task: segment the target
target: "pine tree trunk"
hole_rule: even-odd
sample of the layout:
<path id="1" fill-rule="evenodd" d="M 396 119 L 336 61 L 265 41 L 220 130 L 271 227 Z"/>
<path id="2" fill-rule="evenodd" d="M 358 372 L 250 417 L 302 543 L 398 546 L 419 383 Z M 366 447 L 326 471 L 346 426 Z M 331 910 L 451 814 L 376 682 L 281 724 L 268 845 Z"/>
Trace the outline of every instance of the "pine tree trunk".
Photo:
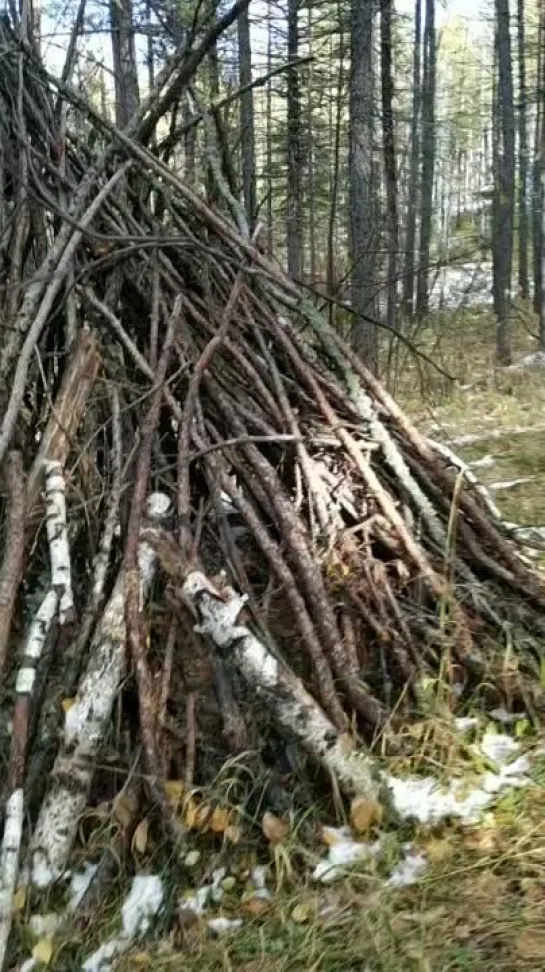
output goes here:
<path id="1" fill-rule="evenodd" d="M 436 54 L 435 0 L 426 0 L 424 35 L 424 55 L 422 97 L 422 150 L 421 209 L 419 263 L 417 278 L 416 312 L 420 315 L 427 313 L 429 308 L 429 274 L 431 243 L 434 172 L 435 168 L 435 141 Z"/>
<path id="2" fill-rule="evenodd" d="M 309 66 L 309 73 L 307 81 L 307 140 L 308 190 L 307 203 L 309 238 L 309 259 L 310 279 L 313 286 L 317 283 L 316 221 L 315 179 L 314 158 L 314 135 L 313 102 L 316 95 L 314 81 L 313 62 Z M 312 4 L 309 2 L 307 23 L 308 37 L 308 50 L 309 56 L 313 56 L 313 37 Z"/>
<path id="3" fill-rule="evenodd" d="M 351 281 L 351 299 L 355 317 L 352 337 L 354 349 L 372 371 L 376 371 L 378 364 L 378 341 L 375 324 L 366 319 L 363 315 L 372 311 L 375 291 L 375 262 L 372 215 L 374 206 L 373 175 L 373 5 L 365 0 L 352 0 L 351 17 L 351 50 L 349 158 L 350 252 L 352 272 Z"/>
<path id="4" fill-rule="evenodd" d="M 403 282 L 403 303 L 404 313 L 407 318 L 411 318 L 414 307 L 415 265 L 416 217 L 418 198 L 418 171 L 420 155 L 419 128 L 419 116 L 421 104 L 421 0 L 415 0 L 415 25 L 413 59 L 413 85 L 410 142 L 410 153 L 409 182 L 407 204 L 405 250 Z"/>
<path id="5" fill-rule="evenodd" d="M 135 48 L 134 30 L 132 10 L 132 0 L 110 0 L 110 23 L 115 83 L 116 103 L 116 125 L 120 128 L 124 128 L 137 109 L 139 102 L 139 92 Z"/>
<path id="6" fill-rule="evenodd" d="M 288 273 L 296 280 L 301 280 L 303 265 L 303 217 L 302 194 L 302 167 L 301 98 L 298 68 L 294 67 L 287 70 L 287 255 Z M 296 61 L 299 53 L 299 35 L 298 22 L 299 0 L 288 0 L 288 61 Z"/>
<path id="7" fill-rule="evenodd" d="M 525 16 L 524 0 L 517 0 L 517 28 L 518 50 L 519 90 L 518 125 L 519 147 L 518 218 L 518 279 L 520 295 L 527 300 L 529 296 L 528 261 L 528 147 L 527 124 L 526 59 Z"/>
<path id="8" fill-rule="evenodd" d="M 540 51 L 538 81 L 538 115 L 540 122 L 538 127 L 539 147 L 539 154 L 536 159 L 539 199 L 539 205 L 537 209 L 537 237 L 538 241 L 536 262 L 539 268 L 538 281 L 539 337 L 539 345 L 541 350 L 545 350 L 545 206 L 545 61 L 543 44 L 545 43 L 545 5 L 541 2 L 540 7 L 539 38 L 539 47 Z"/>
<path id="9" fill-rule="evenodd" d="M 250 229 L 253 228 L 257 208 L 256 193 L 255 142 L 253 92 L 251 88 L 240 96 L 240 133 L 242 164 L 242 178 L 244 202 Z M 252 66 L 249 12 L 247 7 L 240 15 L 238 20 L 239 75 L 240 85 L 242 89 L 250 85 L 252 80 Z"/>
<path id="10" fill-rule="evenodd" d="M 393 106 L 393 97 L 394 89 L 392 69 L 392 0 L 381 0 L 381 68 L 383 152 L 388 220 L 388 270 L 387 293 L 387 324 L 394 329 L 396 322 L 397 298 L 397 262 L 399 246 L 398 197 L 395 151 L 395 140 Z"/>
<path id="11" fill-rule="evenodd" d="M 272 0 L 268 0 L 267 9 L 267 72 L 269 76 L 266 89 L 266 148 L 265 152 L 266 158 L 266 169 L 265 176 L 267 207 L 267 255 L 272 258 L 274 249 L 273 230 L 273 204 L 272 167 L 273 163 L 272 142 L 272 80 L 270 76 L 272 68 L 272 23 L 271 4 Z"/>
<path id="12" fill-rule="evenodd" d="M 337 289 L 336 256 L 336 230 L 339 194 L 339 181 L 341 136 L 345 87 L 344 61 L 345 57 L 345 46 L 342 17 L 339 17 L 338 28 L 338 72 L 336 82 L 335 94 L 331 91 L 329 114 L 330 140 L 333 144 L 333 155 L 329 181 L 330 191 L 327 237 L 327 284 L 326 291 L 330 297 L 335 297 Z M 332 302 L 329 306 L 329 325 L 334 326 L 335 307 Z M 330 38 L 330 53 L 333 54 L 332 41 Z"/>
<path id="13" fill-rule="evenodd" d="M 532 241 L 533 273 L 533 307 L 536 314 L 540 315 L 542 283 L 542 271 L 541 260 L 542 256 L 541 173 L 542 169 L 541 154 L 541 147 L 543 127 L 543 102 L 542 87 L 543 65 L 544 18 L 545 12 L 543 4 L 541 4 L 539 21 L 538 34 L 537 64 L 535 97 L 536 105 L 536 120 L 534 140 L 534 156 L 532 168 Z"/>
<path id="14" fill-rule="evenodd" d="M 496 27 L 498 66 L 498 92 L 499 124 L 501 139 L 501 147 L 499 153 L 497 175 L 495 182 L 497 226 L 493 242 L 495 253 L 494 269 L 495 273 L 494 289 L 495 309 L 497 320 L 496 345 L 496 356 L 499 363 L 508 365 L 511 360 L 509 321 L 511 298 L 511 283 L 513 240 L 515 174 L 515 134 L 509 8 L 509 0 L 495 0 L 497 22 Z"/>

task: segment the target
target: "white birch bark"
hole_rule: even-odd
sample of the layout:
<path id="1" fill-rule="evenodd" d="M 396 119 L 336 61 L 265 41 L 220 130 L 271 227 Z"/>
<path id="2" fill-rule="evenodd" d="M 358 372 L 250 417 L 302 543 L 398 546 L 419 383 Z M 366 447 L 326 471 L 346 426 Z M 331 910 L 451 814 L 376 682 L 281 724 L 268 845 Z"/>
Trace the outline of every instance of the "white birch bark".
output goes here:
<path id="1" fill-rule="evenodd" d="M 94 771 L 94 763 L 107 730 L 118 688 L 125 671 L 126 645 L 126 632 L 124 610 L 124 575 L 121 571 L 93 638 L 88 665 L 80 683 L 75 701 L 66 714 L 63 742 L 53 770 L 51 784 L 44 800 L 31 842 L 29 854 L 29 876 L 32 883 L 41 888 L 48 887 L 64 873 L 80 819 L 85 808 Z M 157 561 L 155 551 L 144 541 L 139 548 L 142 599 L 146 595 L 154 578 Z M 162 494 L 153 494 L 148 501 L 148 523 L 157 523 L 164 519 L 170 506 L 168 498 Z"/>
<path id="2" fill-rule="evenodd" d="M 19 669 L 16 681 L 16 694 L 32 694 L 37 666 L 39 661 L 48 635 L 56 615 L 59 602 L 59 597 L 56 589 L 50 588 L 46 594 L 40 606 L 30 627 L 23 653 L 23 660 Z"/>
<path id="3" fill-rule="evenodd" d="M 73 619 L 74 611 L 74 605 L 72 589 L 70 555 L 67 530 L 66 509 L 66 488 L 62 464 L 56 461 L 48 461 L 45 465 L 45 485 L 46 519 L 47 533 L 50 551 L 51 569 L 51 580 L 53 588 L 59 592 L 59 619 L 61 626 Z"/>
<path id="4" fill-rule="evenodd" d="M 17 788 L 9 797 L 6 804 L 6 809 L 4 831 L 0 855 L 0 970 L 4 967 L 5 954 L 11 928 L 12 914 L 12 903 L 18 875 L 20 849 L 22 836 L 24 817 L 24 807 L 23 788 Z"/>
<path id="5" fill-rule="evenodd" d="M 237 620 L 247 598 L 238 596 L 231 588 L 219 595 L 205 575 L 198 571 L 192 571 L 186 579 L 181 590 L 185 599 L 197 615 L 199 622 L 195 630 L 210 637 L 219 650 L 229 657 L 250 688 L 260 697 L 278 723 L 296 737 L 301 746 L 331 774 L 348 794 L 361 794 L 376 799 L 379 789 L 378 772 L 375 762 L 368 752 L 351 750 L 344 739 L 304 687 L 301 681 L 270 653 L 266 646 L 248 627 Z"/>

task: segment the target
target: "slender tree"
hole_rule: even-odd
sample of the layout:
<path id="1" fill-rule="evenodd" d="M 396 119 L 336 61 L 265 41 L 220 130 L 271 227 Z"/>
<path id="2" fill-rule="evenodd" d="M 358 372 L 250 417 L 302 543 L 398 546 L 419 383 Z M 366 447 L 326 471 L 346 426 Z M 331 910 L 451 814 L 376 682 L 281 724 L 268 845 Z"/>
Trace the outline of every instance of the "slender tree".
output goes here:
<path id="1" fill-rule="evenodd" d="M 536 109 L 536 117 L 534 147 L 534 155 L 532 169 L 532 234 L 533 268 L 533 303 L 534 311 L 541 317 L 542 293 L 542 258 L 543 244 L 542 221 L 542 142 L 544 137 L 543 128 L 543 77 L 544 69 L 543 44 L 545 40 L 545 5 L 541 2 L 539 12 L 537 58 L 536 85 L 535 97 Z"/>
<path id="2" fill-rule="evenodd" d="M 110 0 L 110 22 L 116 101 L 116 125 L 123 129 L 137 109 L 139 102 L 139 91 L 135 47 L 132 0 Z"/>
<path id="3" fill-rule="evenodd" d="M 252 81 L 252 64 L 249 11 L 246 7 L 240 14 L 237 22 L 238 30 L 239 78 L 243 92 L 240 98 L 240 133 L 242 178 L 244 201 L 250 229 L 253 225 L 256 212 L 256 180 L 255 145 L 253 90 L 250 86 Z"/>
<path id="4" fill-rule="evenodd" d="M 337 8 L 338 24 L 338 72 L 335 89 L 331 93 L 329 104 L 329 117 L 330 141 L 333 146 L 333 156 L 330 170 L 329 189 L 329 208 L 327 232 L 327 291 L 330 296 L 335 297 L 337 288 L 337 269 L 336 235 L 339 197 L 339 175 L 341 167 L 341 146 L 343 107 L 345 95 L 345 42 L 344 23 L 341 6 L 341 0 L 339 0 Z M 334 324 L 334 305 L 330 303 L 329 314 L 330 324 Z M 333 41 L 330 37 L 330 50 L 332 54 Z"/>
<path id="5" fill-rule="evenodd" d="M 518 164 L 519 168 L 518 191 L 518 280 L 520 295 L 527 300 L 529 296 L 528 261 L 528 151 L 527 118 L 526 63 L 525 8 L 524 0 L 517 0 L 517 45 L 519 85 L 518 102 Z"/>
<path id="6" fill-rule="evenodd" d="M 433 189 L 434 183 L 436 138 L 435 127 L 436 75 L 436 47 L 435 0 L 426 0 L 425 9 L 422 97 L 422 133 L 421 204 L 419 262 L 417 282 L 416 310 L 419 315 L 427 313 L 429 308 L 429 274 L 432 228 Z"/>
<path id="7" fill-rule="evenodd" d="M 539 138 L 539 159 L 537 163 L 540 193 L 539 200 L 539 224 L 537 228 L 538 242 L 538 248 L 537 258 L 539 265 L 539 274 L 538 278 L 539 292 L 538 304 L 539 308 L 539 343 L 540 349 L 545 351 L 545 59 L 543 46 L 545 42 L 545 5 L 542 1 L 540 5 L 539 32 L 539 48 L 540 52 L 538 80 L 539 114 L 540 123 L 538 132 Z"/>
<path id="8" fill-rule="evenodd" d="M 515 179 L 515 128 L 510 31 L 509 0 L 495 0 L 496 22 L 497 73 L 498 79 L 496 105 L 498 113 L 499 146 L 495 184 L 495 194 L 496 228 L 493 241 L 494 255 L 494 279 L 493 283 L 495 311 L 497 320 L 496 343 L 496 354 L 499 364 L 509 364 L 511 359 L 509 323 L 511 296 Z"/>
<path id="9" fill-rule="evenodd" d="M 296 279 L 301 279 L 303 266 L 303 208 L 302 191 L 303 187 L 302 170 L 303 166 L 302 149 L 302 116 L 301 95 L 298 69 L 295 65 L 287 70 L 287 260 L 289 273 Z M 298 22 L 299 0 L 288 0 L 288 62 L 295 62 L 299 54 L 299 26 Z"/>
<path id="10" fill-rule="evenodd" d="M 353 344 L 356 351 L 371 369 L 376 371 L 378 366 L 378 339 L 375 325 L 364 315 L 372 310 L 375 291 L 375 255 L 373 249 L 373 237 L 372 215 L 374 202 L 373 181 L 373 35 L 374 5 L 368 0 L 351 0 L 351 61 L 349 107 L 349 190 L 350 224 L 351 298 L 355 319 L 353 330 Z"/>
<path id="11" fill-rule="evenodd" d="M 412 104 L 410 130 L 410 148 L 409 181 L 407 201 L 404 269 L 403 276 L 403 305 L 405 316 L 411 317 L 414 307 L 416 221 L 418 200 L 420 147 L 419 131 L 419 118 L 421 106 L 421 40 L 422 0 L 415 0 L 415 17 L 413 59 L 412 94 Z"/>
<path id="12" fill-rule="evenodd" d="M 388 225 L 388 270 L 387 293 L 387 323 L 394 328 L 396 321 L 397 299 L 397 268 L 399 245 L 398 205 L 393 102 L 394 88 L 392 64 L 392 20 L 393 4 L 392 0 L 381 0 L 380 6 L 382 120 L 384 175 L 385 179 Z"/>

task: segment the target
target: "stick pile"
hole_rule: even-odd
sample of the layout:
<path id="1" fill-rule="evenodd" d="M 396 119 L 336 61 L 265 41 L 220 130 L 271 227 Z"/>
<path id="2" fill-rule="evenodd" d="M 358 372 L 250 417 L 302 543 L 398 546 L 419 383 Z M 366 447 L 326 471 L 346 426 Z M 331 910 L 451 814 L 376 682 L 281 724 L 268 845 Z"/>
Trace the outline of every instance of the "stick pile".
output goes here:
<path id="1" fill-rule="evenodd" d="M 205 786 L 231 754 L 241 754 L 268 781 L 271 806 L 286 800 L 285 773 L 301 772 L 310 786 L 325 773 L 348 794 L 381 795 L 373 742 L 395 745 L 395 728 L 418 707 L 421 676 L 442 674 L 462 701 L 478 689 L 539 708 L 536 676 L 545 628 L 545 593 L 484 494 L 466 479 L 455 458 L 429 444 L 297 287 L 259 248 L 260 226 L 249 236 L 245 216 L 212 151 L 209 162 L 223 210 L 212 210 L 149 145 L 207 48 L 177 52 L 159 77 L 155 89 L 123 132 L 107 124 L 64 83 L 50 79 L 33 49 L 4 24 L 0 28 L 2 306 L 0 468 L 2 475 L 2 563 L 0 571 L 0 671 L 2 682 L 0 738 L 7 774 L 0 902 L 0 941 L 4 942 L 19 868 L 38 887 L 47 887 L 64 872 L 86 804 L 114 797 L 121 775 L 96 772 L 108 754 L 129 773 L 135 757 L 169 833 L 179 838 L 182 828 L 163 785 L 170 780 Z M 286 765 L 285 748 L 308 757 Z"/>

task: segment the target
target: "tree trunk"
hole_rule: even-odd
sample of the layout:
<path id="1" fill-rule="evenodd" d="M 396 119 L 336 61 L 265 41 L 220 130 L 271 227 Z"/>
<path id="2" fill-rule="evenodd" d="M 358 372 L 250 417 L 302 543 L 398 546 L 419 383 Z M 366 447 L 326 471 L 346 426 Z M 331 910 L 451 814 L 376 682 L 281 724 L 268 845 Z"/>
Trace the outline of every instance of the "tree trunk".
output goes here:
<path id="1" fill-rule="evenodd" d="M 419 115 L 421 104 L 421 0 L 415 0 L 415 28 L 413 58 L 413 86 L 410 143 L 409 185 L 407 202 L 405 252 L 403 282 L 403 305 L 405 317 L 411 318 L 414 307 L 416 220 L 418 197 L 418 171 L 420 154 L 419 131 Z"/>
<path id="2" fill-rule="evenodd" d="M 542 283 L 542 224 L 541 173 L 542 169 L 541 156 L 541 147 L 543 127 L 543 106 L 544 98 L 542 92 L 543 63 L 544 63 L 543 53 L 545 9 L 541 3 L 539 21 L 535 101 L 536 99 L 536 120 L 534 140 L 534 156 L 532 170 L 532 223 L 533 289 L 533 307 L 536 314 L 540 315 Z"/>
<path id="3" fill-rule="evenodd" d="M 519 193 L 518 208 L 518 279 L 520 295 L 527 300 L 529 296 L 528 261 L 528 151 L 527 118 L 526 65 L 525 11 L 524 0 L 517 0 L 517 22 L 519 90 L 518 124 L 519 146 L 519 178 L 518 189 Z"/>
<path id="4" fill-rule="evenodd" d="M 266 160 L 265 178 L 267 207 L 267 255 L 272 258 L 274 249 L 273 228 L 272 169 L 273 160 L 272 145 L 272 80 L 270 76 L 272 68 L 272 19 L 271 6 L 272 0 L 268 0 L 267 7 L 267 71 L 268 77 L 266 89 L 266 148 L 265 152 Z"/>
<path id="5" fill-rule="evenodd" d="M 329 183 L 330 189 L 330 204 L 328 220 L 327 259 L 327 292 L 329 296 L 335 297 L 337 290 L 337 277 L 336 230 L 339 195 L 339 180 L 341 136 L 345 82 L 344 64 L 345 58 L 345 45 L 343 25 L 343 19 L 339 10 L 338 28 L 339 62 L 335 99 L 332 91 L 330 102 L 330 124 L 331 140 L 333 144 L 333 157 Z M 332 302 L 329 306 L 329 322 L 333 327 L 335 308 Z"/>
<path id="6" fill-rule="evenodd" d="M 427 313 L 429 308 L 429 273 L 432 225 L 433 187 L 434 180 L 436 136 L 435 130 L 436 62 L 435 0 L 426 0 L 424 35 L 424 56 L 422 98 L 422 150 L 421 213 L 419 259 L 417 282 L 416 310 L 419 315 Z"/>
<path id="7" fill-rule="evenodd" d="M 116 103 L 116 125 L 120 128 L 124 128 L 130 119 L 136 112 L 139 102 L 139 94 L 132 9 L 132 0 L 110 0 L 110 23 L 115 83 Z"/>
<path id="8" fill-rule="evenodd" d="M 396 323 L 397 295 L 397 262 L 399 246 L 398 197 L 395 151 L 395 140 L 393 106 L 394 89 L 392 67 L 392 0 L 381 0 L 381 70 L 383 149 L 384 168 L 388 219 L 388 270 L 387 293 L 387 324 L 394 329 Z"/>
<path id="9" fill-rule="evenodd" d="M 296 280 L 301 280 L 303 265 L 303 218 L 302 195 L 302 167 L 301 98 L 298 68 L 294 67 L 287 70 L 287 255 L 288 273 Z M 298 14 L 299 8 L 299 0 L 288 0 L 288 61 L 294 61 L 298 58 L 299 46 Z"/>
<path id="10" fill-rule="evenodd" d="M 515 134 L 509 8 L 509 0 L 495 0 L 496 12 L 496 36 L 498 67 L 498 92 L 499 126 L 501 139 L 495 183 L 497 226 L 493 242 L 495 253 L 494 268 L 495 274 L 494 289 L 495 311 L 497 319 L 496 346 L 496 356 L 499 364 L 509 364 L 511 360 L 509 325 L 513 240 L 515 173 Z"/>
<path id="11" fill-rule="evenodd" d="M 315 178 L 314 163 L 314 132 L 313 105 L 316 95 L 314 80 L 313 63 L 309 64 L 309 73 L 307 81 L 307 129 L 306 134 L 307 138 L 308 190 L 307 203 L 309 238 L 309 266 L 311 285 L 315 285 L 317 281 L 316 222 Z M 309 3 L 307 24 L 308 36 L 308 50 L 309 56 L 313 56 L 313 36 L 312 3 Z"/>
<path id="12" fill-rule="evenodd" d="M 373 181 L 373 32 L 373 4 L 363 0 L 352 0 L 351 13 L 351 64 L 349 110 L 350 121 L 349 138 L 349 184 L 351 284 L 351 298 L 355 319 L 352 335 L 354 349 L 372 371 L 376 372 L 378 365 L 378 340 L 375 324 L 366 319 L 363 315 L 373 309 L 375 289 L 375 257 L 372 237 L 373 229 L 371 216 L 374 204 Z"/>
<path id="13" fill-rule="evenodd" d="M 537 237 L 538 235 L 537 261 L 539 266 L 538 284 L 539 288 L 539 345 L 541 350 L 545 350 L 545 205 L 545 65 L 545 61 L 543 44 L 545 43 L 545 4 L 541 3 L 540 8 L 539 37 L 539 48 L 540 52 L 538 82 L 538 114 L 540 121 L 538 129 L 539 145 L 539 155 L 536 161 L 539 197 Z"/>
<path id="14" fill-rule="evenodd" d="M 240 133 L 242 164 L 242 178 L 244 202 L 249 225 L 251 231 L 253 227 L 257 210 L 256 191 L 255 145 L 253 90 L 250 88 L 240 96 Z M 250 23 L 248 7 L 240 15 L 237 22 L 238 28 L 239 76 L 241 89 L 245 88 L 251 84 L 252 78 Z"/>

